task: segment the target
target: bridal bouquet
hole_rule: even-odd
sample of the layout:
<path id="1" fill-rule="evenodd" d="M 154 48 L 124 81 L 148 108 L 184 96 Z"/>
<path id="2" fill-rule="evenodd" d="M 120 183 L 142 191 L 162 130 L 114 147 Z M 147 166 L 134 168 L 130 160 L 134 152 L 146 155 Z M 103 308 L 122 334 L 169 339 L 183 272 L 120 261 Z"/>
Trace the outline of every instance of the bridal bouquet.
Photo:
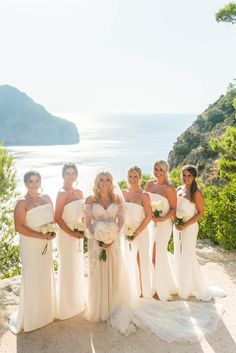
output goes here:
<path id="1" fill-rule="evenodd" d="M 77 232 L 82 236 L 84 236 L 85 232 L 85 227 L 84 223 L 80 222 L 78 222 L 74 224 L 73 230 Z M 79 253 L 82 252 L 81 245 L 81 239 L 79 239 L 79 247 L 78 251 Z"/>
<path id="2" fill-rule="evenodd" d="M 50 223 L 43 225 L 41 228 L 41 233 L 45 235 L 46 234 L 51 235 L 49 236 L 53 236 L 57 229 L 56 224 L 54 223 Z M 48 241 L 44 248 L 42 252 L 42 255 L 45 255 L 47 253 L 48 243 Z"/>
<path id="3" fill-rule="evenodd" d="M 128 226 L 126 232 L 126 238 L 129 242 L 129 249 L 131 252 L 131 241 L 134 240 L 134 236 L 133 235 L 136 229 L 136 228 L 132 226 Z"/>
<path id="4" fill-rule="evenodd" d="M 118 227 L 116 223 L 114 222 L 104 221 L 100 221 L 96 223 L 94 231 L 94 236 L 95 238 L 98 242 L 100 247 L 103 247 L 103 245 L 108 245 L 112 243 L 115 239 L 117 236 L 118 231 Z M 99 259 L 102 261 L 106 261 L 106 249 L 103 249 L 100 254 Z"/>
<path id="5" fill-rule="evenodd" d="M 162 201 L 158 200 L 160 201 L 153 201 L 151 205 L 152 206 L 152 210 L 155 217 L 160 217 L 161 214 L 163 210 L 163 206 Z M 157 225 L 158 224 L 154 223 L 154 227 L 157 227 Z"/>
<path id="6" fill-rule="evenodd" d="M 185 216 L 185 213 L 181 210 L 177 210 L 176 216 L 175 225 L 179 226 L 184 224 L 184 221 L 183 220 Z"/>
<path id="7" fill-rule="evenodd" d="M 152 205 L 152 210 L 155 217 L 160 217 L 161 214 L 163 210 L 163 206 L 162 201 L 153 201 L 151 205 Z"/>

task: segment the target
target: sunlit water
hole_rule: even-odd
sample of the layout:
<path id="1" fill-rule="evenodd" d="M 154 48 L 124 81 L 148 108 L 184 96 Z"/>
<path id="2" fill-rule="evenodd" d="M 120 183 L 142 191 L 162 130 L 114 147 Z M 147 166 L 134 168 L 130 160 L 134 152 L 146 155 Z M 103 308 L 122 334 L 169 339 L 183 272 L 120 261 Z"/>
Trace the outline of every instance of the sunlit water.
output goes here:
<path id="1" fill-rule="evenodd" d="M 145 173 L 151 173 L 153 162 L 157 159 L 167 159 L 168 154 L 177 138 L 186 128 L 190 126 L 196 115 L 191 114 L 185 115 L 169 114 L 141 115 L 104 115 L 98 116 L 74 114 L 58 115 L 76 123 L 80 136 L 80 143 L 76 145 L 40 146 L 34 146 L 8 147 L 9 152 L 13 155 L 17 171 L 17 175 L 19 182 L 19 189 L 23 194 L 24 188 L 22 180 L 23 174 L 30 169 L 36 169 L 41 173 L 43 180 L 43 188 L 45 193 L 47 193 L 55 200 L 56 193 L 62 184 L 61 171 L 62 166 L 65 161 L 72 161 L 77 164 L 79 171 L 79 187 L 83 190 L 85 194 L 89 193 L 96 173 L 103 169 L 110 170 L 117 180 L 125 179 L 127 168 L 131 165 L 135 164 L 141 167 Z"/>

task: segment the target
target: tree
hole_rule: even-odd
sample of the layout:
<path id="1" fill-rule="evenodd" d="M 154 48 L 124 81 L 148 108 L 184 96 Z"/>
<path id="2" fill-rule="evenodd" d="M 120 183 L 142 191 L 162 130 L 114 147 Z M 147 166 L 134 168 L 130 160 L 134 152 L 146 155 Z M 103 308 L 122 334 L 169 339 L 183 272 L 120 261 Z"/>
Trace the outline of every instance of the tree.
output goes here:
<path id="1" fill-rule="evenodd" d="M 0 277 L 9 277 L 20 273 L 19 264 L 19 247 L 14 243 L 15 235 L 15 231 L 13 221 L 13 209 L 15 201 L 17 196 L 16 187 L 16 173 L 15 169 L 13 165 L 13 159 L 8 153 L 6 149 L 2 147 L 2 144 L 0 144 Z"/>
<path id="2" fill-rule="evenodd" d="M 219 153 L 220 158 L 221 158 L 219 162 L 220 170 L 220 174 L 221 178 L 229 181 L 234 179 L 235 177 L 236 179 L 236 127 L 229 127 L 226 129 L 226 133 L 222 136 L 220 140 L 214 139 L 211 140 L 210 143 L 211 148 Z"/>
<path id="3" fill-rule="evenodd" d="M 216 16 L 216 21 L 219 22 L 226 22 L 234 24 L 236 23 L 236 3 L 232 2 L 220 9 L 218 11 L 215 16 Z"/>

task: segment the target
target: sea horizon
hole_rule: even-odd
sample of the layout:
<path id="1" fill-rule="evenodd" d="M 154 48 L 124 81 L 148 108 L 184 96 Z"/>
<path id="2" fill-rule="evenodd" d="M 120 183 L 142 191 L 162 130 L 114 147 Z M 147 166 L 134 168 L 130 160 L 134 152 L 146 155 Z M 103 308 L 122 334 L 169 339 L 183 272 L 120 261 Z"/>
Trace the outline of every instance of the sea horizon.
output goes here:
<path id="1" fill-rule="evenodd" d="M 17 172 L 18 188 L 21 193 L 26 192 L 22 181 L 23 175 L 27 170 L 34 169 L 38 170 L 42 175 L 44 192 L 50 194 L 54 200 L 57 192 L 62 185 L 61 170 L 63 164 L 67 161 L 71 161 L 77 164 L 79 172 L 79 186 L 87 195 L 91 189 L 91 185 L 97 172 L 101 170 L 110 170 L 116 180 L 125 180 L 127 169 L 130 165 L 139 165 L 145 174 L 151 174 L 153 162 L 157 159 L 163 159 L 167 160 L 168 155 L 179 135 L 187 129 L 196 118 L 196 114 L 182 114 L 178 113 L 174 114 L 169 113 L 157 114 L 127 113 L 123 114 L 113 113 L 107 114 L 55 113 L 54 115 L 75 123 L 79 132 L 80 140 L 79 144 L 67 145 L 54 145 L 42 146 L 38 145 L 30 146 L 5 146 L 13 157 Z"/>

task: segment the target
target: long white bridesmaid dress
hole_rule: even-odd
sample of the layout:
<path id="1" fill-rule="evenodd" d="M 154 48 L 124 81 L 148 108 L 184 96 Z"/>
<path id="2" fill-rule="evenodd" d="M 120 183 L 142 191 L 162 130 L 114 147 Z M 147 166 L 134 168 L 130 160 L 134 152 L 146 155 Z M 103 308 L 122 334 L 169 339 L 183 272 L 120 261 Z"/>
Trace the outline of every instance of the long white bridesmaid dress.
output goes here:
<path id="1" fill-rule="evenodd" d="M 131 243 L 131 250 L 128 241 L 126 241 L 126 247 L 128 271 L 130 279 L 130 282 L 133 288 L 135 297 L 140 297 L 141 293 L 140 283 L 139 272 L 137 261 L 137 255 L 139 252 L 140 260 L 141 277 L 142 283 L 142 287 L 143 297 L 152 297 L 152 264 L 150 256 L 150 238 L 149 229 L 147 226 Z M 132 202 L 125 202 L 125 217 L 126 227 L 131 226 L 137 228 L 141 223 L 145 217 L 144 208 L 140 205 L 136 203 Z"/>
<path id="2" fill-rule="evenodd" d="M 83 243 L 83 239 L 76 239 L 60 229 L 59 231 L 58 238 L 59 265 L 58 270 L 58 295 L 59 317 L 60 320 L 66 319 L 78 314 L 84 309 L 86 298 L 86 292 L 84 274 L 84 262 Z M 69 228 L 73 231 L 75 223 L 82 222 L 84 203 L 84 199 L 73 201 L 65 205 L 62 216 L 62 218 Z"/>
<path id="3" fill-rule="evenodd" d="M 52 242 L 47 240 L 34 238 L 20 234 L 20 254 L 22 265 L 22 273 L 20 297 L 19 311 L 12 314 L 10 318 L 10 322 L 9 326 L 12 332 L 16 334 L 23 330 L 26 332 L 40 328 L 52 322 L 57 315 L 54 274 L 52 255 Z M 51 204 L 44 204 L 31 209 L 26 212 L 26 216 L 25 223 L 27 227 L 35 231 L 39 232 L 42 225 L 49 223 L 53 221 L 53 209 Z M 47 243 L 47 252 L 43 255 L 42 253 L 45 247 Z"/>
<path id="4" fill-rule="evenodd" d="M 195 222 L 180 232 L 174 227 L 173 234 L 174 232 L 174 256 L 175 270 L 178 287 L 178 293 L 181 298 L 186 299 L 191 296 L 194 296 L 198 299 L 206 301 L 218 297 L 224 297 L 225 295 L 223 290 L 215 286 L 210 286 L 206 284 L 202 275 L 199 263 L 198 262 L 195 248 L 199 229 L 199 224 Z M 183 221 L 185 222 L 192 218 L 197 212 L 195 204 L 184 197 L 178 195 L 178 200 L 177 209 L 181 211 L 184 215 Z"/>
<path id="5" fill-rule="evenodd" d="M 155 274 L 154 278 L 153 289 L 158 293 L 159 299 L 163 301 L 167 301 L 172 299 L 171 295 L 177 292 L 176 284 L 173 271 L 169 260 L 168 253 L 168 245 L 172 232 L 172 219 L 168 219 L 162 222 L 157 222 L 156 225 L 151 221 L 150 225 L 152 248 L 155 242 L 156 242 Z M 169 211 L 170 208 L 169 203 L 167 198 L 159 194 L 149 192 L 151 202 L 156 201 L 161 201 L 163 208 L 161 215 L 161 217 L 166 215 Z"/>

